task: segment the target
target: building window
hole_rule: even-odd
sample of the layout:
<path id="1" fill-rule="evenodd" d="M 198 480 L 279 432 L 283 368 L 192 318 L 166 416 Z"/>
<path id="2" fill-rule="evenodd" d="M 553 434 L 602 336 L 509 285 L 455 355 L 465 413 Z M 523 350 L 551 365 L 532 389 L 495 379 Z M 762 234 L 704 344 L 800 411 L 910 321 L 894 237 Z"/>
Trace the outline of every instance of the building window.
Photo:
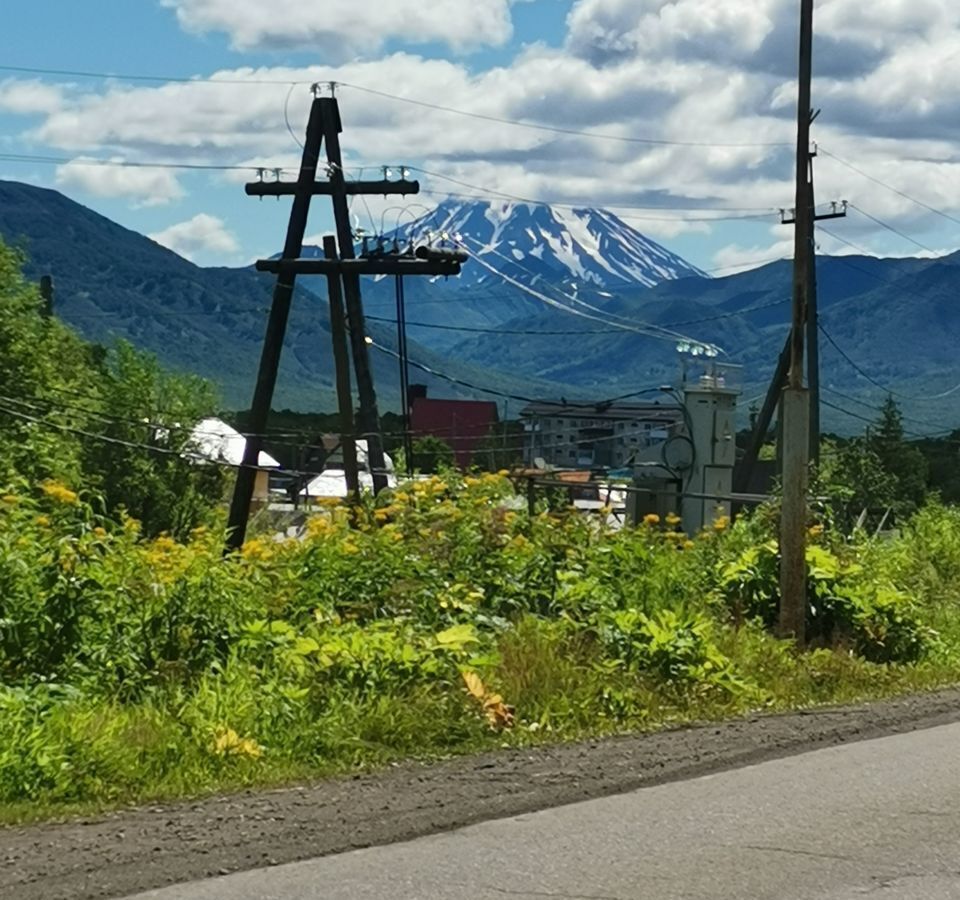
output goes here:
<path id="1" fill-rule="evenodd" d="M 576 458 L 576 451 L 574 450 L 570 450 L 568 456 L 569 454 L 569 458 L 574 459 Z"/>

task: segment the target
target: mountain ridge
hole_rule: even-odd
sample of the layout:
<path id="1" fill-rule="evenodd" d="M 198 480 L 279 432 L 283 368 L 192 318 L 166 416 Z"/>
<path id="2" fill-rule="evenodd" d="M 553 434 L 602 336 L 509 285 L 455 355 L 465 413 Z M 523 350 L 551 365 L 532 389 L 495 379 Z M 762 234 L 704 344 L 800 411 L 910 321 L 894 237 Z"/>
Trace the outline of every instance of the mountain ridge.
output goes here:
<path id="1" fill-rule="evenodd" d="M 552 306 L 522 290 L 476 284 L 452 290 L 424 279 L 407 279 L 408 320 L 424 326 L 410 328 L 412 360 L 450 377 L 431 376 L 415 367 L 411 374 L 440 396 L 485 397 L 481 388 L 522 397 L 595 399 L 626 393 L 677 379 L 679 363 L 675 340 L 649 335 L 659 328 L 723 347 L 725 361 L 744 365 L 744 409 L 764 391 L 790 323 L 791 261 L 785 260 L 722 278 L 686 277 L 653 285 L 537 282 L 532 292 L 552 299 Z M 0 181 L 0 235 L 30 253 L 28 276 L 55 275 L 57 313 L 89 339 L 106 343 L 121 337 L 156 353 L 167 366 L 212 377 L 222 386 L 228 403 L 240 409 L 249 403 L 271 297 L 272 279 L 248 269 L 202 268 L 49 189 Z M 820 349 L 825 403 L 847 410 L 824 409 L 825 426 L 840 431 L 860 430 L 889 391 L 903 401 L 907 428 L 922 434 L 960 421 L 960 363 L 956 349 L 960 332 L 960 252 L 938 258 L 818 257 L 818 283 L 824 336 Z M 275 407 L 334 409 L 333 378 L 325 300 L 305 281 L 298 286 L 283 357 Z M 396 347 L 392 281 L 363 281 L 369 333 L 380 346 Z M 374 347 L 372 359 L 383 409 L 396 408 L 397 361 Z"/>

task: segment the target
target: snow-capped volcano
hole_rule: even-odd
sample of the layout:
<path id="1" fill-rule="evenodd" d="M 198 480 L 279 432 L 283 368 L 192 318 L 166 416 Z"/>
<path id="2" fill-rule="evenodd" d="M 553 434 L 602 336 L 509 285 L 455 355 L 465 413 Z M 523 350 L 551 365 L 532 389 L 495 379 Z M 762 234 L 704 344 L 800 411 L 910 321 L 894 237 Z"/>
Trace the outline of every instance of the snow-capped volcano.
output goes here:
<path id="1" fill-rule="evenodd" d="M 541 281 L 556 285 L 586 283 L 602 288 L 632 285 L 651 287 L 661 282 L 691 276 L 706 277 L 705 273 L 625 223 L 611 212 L 601 209 L 555 207 L 508 201 L 457 201 L 452 199 L 442 202 L 434 211 L 398 228 L 396 236 L 401 244 L 429 242 L 451 246 L 457 243 L 479 259 L 464 266 L 461 281 L 469 286 L 499 280 L 489 267 L 531 286 Z"/>

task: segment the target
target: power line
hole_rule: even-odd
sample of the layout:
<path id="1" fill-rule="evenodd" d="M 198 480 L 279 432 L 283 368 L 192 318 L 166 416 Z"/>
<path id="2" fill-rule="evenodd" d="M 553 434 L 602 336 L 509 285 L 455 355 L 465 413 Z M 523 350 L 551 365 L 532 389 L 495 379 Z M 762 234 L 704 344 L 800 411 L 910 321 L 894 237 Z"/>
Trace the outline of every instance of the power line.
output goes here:
<path id="1" fill-rule="evenodd" d="M 495 268 L 484 260 L 481 255 L 473 252 L 469 255 L 479 265 L 521 290 L 557 309 L 629 331 L 664 340 L 681 341 L 697 344 L 705 343 L 680 333 L 669 331 L 666 327 L 642 323 L 638 326 L 634 321 L 605 311 L 584 301 L 573 295 L 554 289 L 559 294 L 566 300 L 590 310 L 592 314 L 575 309 L 528 286 Z M 496 250 L 491 248 L 491 252 L 530 274 L 537 275 L 530 270 Z M 464 237 L 484 249 L 486 245 L 468 236 Z M 460 246 L 466 249 L 462 241 L 458 241 Z M 720 351 L 710 345 L 706 345 L 711 349 Z M 620 319 L 624 324 L 611 320 Z"/>
<path id="2" fill-rule="evenodd" d="M 564 202 L 530 198 L 471 183 L 449 175 L 415 166 L 407 167 L 428 177 L 437 178 L 480 193 L 486 199 L 497 197 L 537 206 L 551 206 L 559 208 L 579 209 L 584 208 L 583 203 L 575 204 Z M 699 211 L 710 211 L 753 212 L 759 215 L 740 216 L 731 218 L 755 219 L 764 218 L 777 212 L 771 207 L 761 207 L 669 206 L 665 205 L 649 206 L 641 204 L 619 204 L 612 206 L 601 207 L 610 210 L 629 209 L 660 210 L 681 209 Z M 445 192 L 445 196 L 464 196 Z M 466 195 L 467 200 L 478 198 Z"/>
<path id="3" fill-rule="evenodd" d="M 876 424 L 874 420 L 860 414 L 851 411 L 835 404 L 821 397 L 822 404 L 849 417 L 854 418 L 872 425 Z M 942 429 L 939 431 L 925 434 L 907 429 L 904 429 L 904 434 L 921 440 L 932 439 L 938 439 L 952 434 L 954 430 L 950 429 Z"/>
<path id="4" fill-rule="evenodd" d="M 283 173 L 294 170 L 289 168 L 264 166 L 249 164 L 213 164 L 135 161 L 86 157 L 64 157 L 29 154 L 16 154 L 0 152 L 0 161 L 8 162 L 37 164 L 99 166 L 110 167 L 213 171 L 266 171 Z"/>
<path id="5" fill-rule="evenodd" d="M 408 321 L 407 326 L 428 329 L 470 333 L 527 336 L 568 336 L 614 334 L 620 333 L 622 329 L 616 328 L 604 329 L 558 330 L 514 329 L 506 328 L 452 325 L 440 323 L 412 322 Z M 772 301 L 739 310 L 684 321 L 664 323 L 663 327 L 668 328 L 714 321 L 746 315 L 750 313 L 790 303 L 790 298 Z M 396 319 L 367 315 L 365 319 L 388 324 L 396 324 Z"/>
<path id="6" fill-rule="evenodd" d="M 257 84 L 270 85 L 310 84 L 310 81 L 275 80 L 256 78 L 225 78 L 155 75 L 124 73 L 110 73 L 97 71 L 0 65 L 0 71 L 22 74 L 45 75 L 61 77 L 70 77 L 138 82 L 202 84 L 243 85 Z"/>
<path id="7" fill-rule="evenodd" d="M 919 206 L 956 224 L 960 224 L 960 219 L 930 205 L 900 190 L 886 182 L 869 174 L 852 163 L 841 158 L 820 146 L 819 152 L 874 183 L 887 189 L 901 197 Z"/>
<path id="8" fill-rule="evenodd" d="M 420 100 L 346 82 L 336 81 L 336 85 L 392 100 L 444 112 L 490 122 L 552 133 L 633 144 L 717 148 L 736 148 L 779 147 L 788 146 L 788 142 L 738 142 L 692 141 L 644 138 L 587 131 L 547 125 L 485 114 Z"/>
<path id="9" fill-rule="evenodd" d="M 744 142 L 698 141 L 645 138 L 588 131 L 495 116 L 408 97 L 348 82 L 329 80 L 329 85 L 355 90 L 387 99 L 484 121 L 545 132 L 632 144 L 714 148 L 735 148 L 780 147 L 789 146 L 789 142 Z M 323 84 L 323 79 L 281 79 L 167 76 L 36 67 L 0 65 L 0 70 L 13 73 L 63 77 L 129 81 L 134 82 L 228 85 L 267 85 L 288 86 Z"/>
<path id="10" fill-rule="evenodd" d="M 923 402 L 944 399 L 960 390 L 960 383 L 938 394 L 925 396 L 916 396 L 903 394 L 888 387 L 877 381 L 851 358 L 821 324 L 818 329 L 850 366 L 869 382 L 881 390 L 890 395 L 913 402 Z"/>
<path id="11" fill-rule="evenodd" d="M 885 408 L 833 388 L 824 386 L 823 389 L 843 399 L 872 410 L 877 413 L 883 413 Z M 916 423 L 916 424 L 935 428 L 939 427 L 939 423 L 935 423 L 909 415 L 901 413 L 901 418 L 905 421 Z"/>
<path id="12" fill-rule="evenodd" d="M 904 232 L 872 215 L 854 204 L 850 203 L 848 207 L 863 215 L 868 219 L 876 224 L 925 251 L 938 255 L 938 251 L 918 241 Z"/>

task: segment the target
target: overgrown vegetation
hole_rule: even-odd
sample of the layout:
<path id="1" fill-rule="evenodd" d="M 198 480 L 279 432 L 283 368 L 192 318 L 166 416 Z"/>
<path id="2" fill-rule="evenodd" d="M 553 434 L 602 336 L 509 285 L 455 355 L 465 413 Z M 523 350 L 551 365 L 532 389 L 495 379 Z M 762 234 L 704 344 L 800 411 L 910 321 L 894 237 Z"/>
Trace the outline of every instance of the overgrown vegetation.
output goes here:
<path id="1" fill-rule="evenodd" d="M 214 407 L 215 399 L 208 384 L 195 377 L 166 374 L 152 357 L 122 343 L 111 349 L 85 343 L 57 320 L 44 317 L 38 289 L 21 276 L 22 257 L 0 243 L 0 406 L 0 481 L 22 478 L 36 485 L 50 478 L 98 491 L 98 501 L 113 515 L 123 508 L 136 516 L 149 536 L 168 531 L 179 537 L 186 536 L 222 495 L 224 480 L 220 469 L 197 466 L 183 455 L 195 422 Z"/>
<path id="2" fill-rule="evenodd" d="M 0 438 L 6 467 L 0 472 L 0 819 L 13 820 L 87 808 L 302 778 L 402 759 L 659 727 L 666 723 L 882 695 L 952 682 L 960 673 L 960 512 L 934 503 L 920 509 L 891 541 L 845 528 L 829 504 L 811 521 L 809 623 L 814 645 L 803 653 L 770 633 L 777 605 L 776 509 L 769 508 L 695 536 L 682 534 L 675 516 L 623 529 L 545 501 L 531 514 L 505 474 L 463 475 L 452 471 L 399 486 L 352 514 L 340 505 L 318 505 L 297 535 L 255 532 L 239 554 L 224 559 L 220 476 L 183 459 L 183 433 L 211 401 L 201 385 L 165 374 L 127 347 L 108 352 L 88 347 L 38 311 L 39 299 L 17 274 L 17 259 L 0 251 L 0 364 L 12 385 L 0 408 Z"/>

